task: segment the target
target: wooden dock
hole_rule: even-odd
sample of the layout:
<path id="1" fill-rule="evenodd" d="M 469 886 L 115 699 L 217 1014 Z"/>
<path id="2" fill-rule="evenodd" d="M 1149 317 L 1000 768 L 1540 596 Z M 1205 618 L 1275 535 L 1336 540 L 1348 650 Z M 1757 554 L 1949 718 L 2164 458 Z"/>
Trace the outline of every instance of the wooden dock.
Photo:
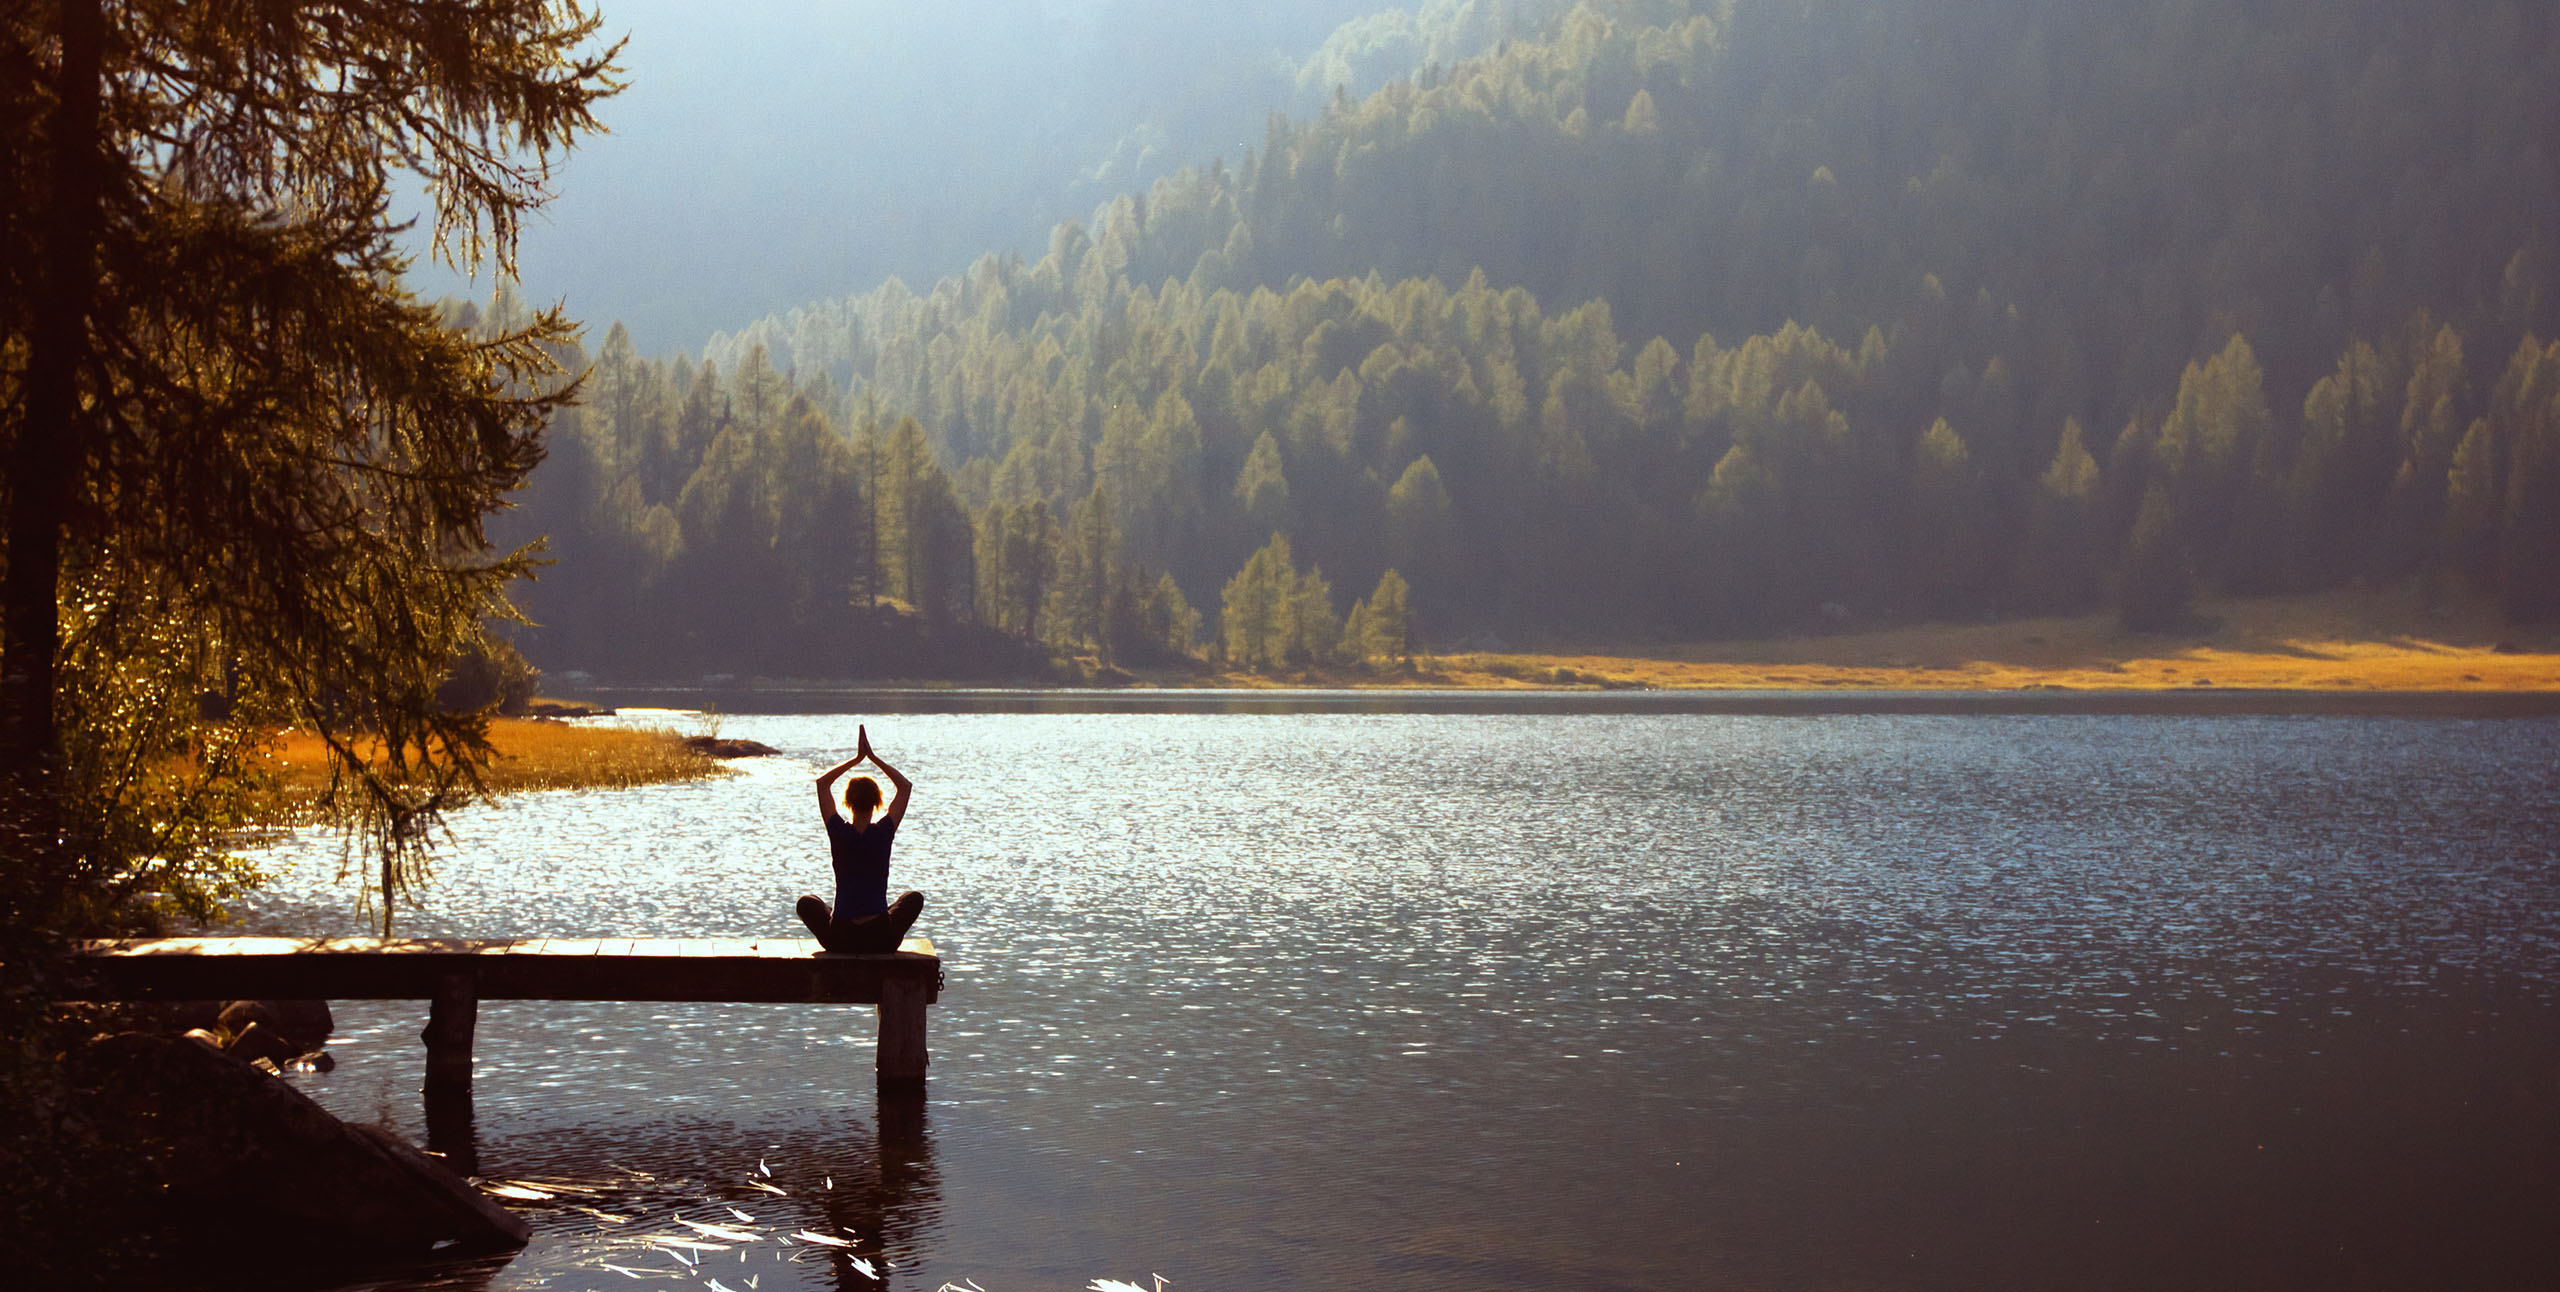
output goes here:
<path id="1" fill-rule="evenodd" d="M 429 1096 L 469 1092 L 479 1000 L 553 1000 L 853 1004 L 878 1006 L 877 1080 L 884 1093 L 920 1092 L 927 1067 L 925 1008 L 939 1000 L 942 964 L 930 941 L 911 937 L 898 952 L 872 955 L 823 954 L 812 940 L 783 938 L 753 940 L 568 938 L 442 939 L 183 937 L 89 941 L 78 958 L 79 978 L 67 998 L 88 1000 L 423 999 L 430 1002 L 425 1089 Z"/>

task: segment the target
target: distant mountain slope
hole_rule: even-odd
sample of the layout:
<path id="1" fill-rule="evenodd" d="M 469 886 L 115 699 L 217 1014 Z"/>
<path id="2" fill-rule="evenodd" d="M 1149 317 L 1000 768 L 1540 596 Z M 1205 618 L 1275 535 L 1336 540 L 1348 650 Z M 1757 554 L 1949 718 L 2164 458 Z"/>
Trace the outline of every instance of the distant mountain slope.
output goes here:
<path id="1" fill-rule="evenodd" d="M 1001 657 L 993 642 L 1134 656 L 1192 650 L 1203 628 L 1229 656 L 1264 663 L 1375 649 L 1371 602 L 1407 607 L 1428 636 L 1697 635 L 2114 602 L 2129 623 L 2174 623 L 2198 587 L 2246 594 L 2410 577 L 2473 584 L 2523 619 L 2560 611 L 2560 348 L 2550 267 L 2559 248 L 2559 16 L 2499 0 L 2139 0 L 2098 11 L 2016 0 L 1616 0 L 1578 6 L 1537 37 L 1268 129 L 1244 165 L 1183 172 L 1056 229 L 1040 259 L 991 255 L 920 294 L 895 281 L 714 338 L 703 361 L 644 361 L 618 332 L 599 350 L 593 404 L 564 427 L 526 519 L 562 539 L 561 591 L 537 594 L 535 657 L 811 672 L 935 656 L 911 632 L 980 633 L 970 659 Z M 634 626 L 677 618 L 752 631 L 654 639 Z"/>
<path id="2" fill-rule="evenodd" d="M 1084 235 L 1131 281 L 1280 286 L 1298 276 L 1487 276 L 1563 304 L 1604 297 L 1630 336 L 1751 335 L 1795 320 L 1841 336 L 1905 320 L 1978 370 L 1997 351 L 2048 427 L 2070 414 L 2110 422 L 2159 394 L 2162 374 L 2236 331 L 2251 335 L 2280 384 L 2308 384 L 2351 335 L 2377 336 L 2424 307 L 2469 330 L 2553 328 L 2560 294 L 2536 289 L 2559 262 L 2560 27 L 2550 7 L 2503 0 L 2205 0 L 2086 6 L 2031 0 L 1622 0 L 1578 6 L 1553 35 L 1329 110 L 1302 126 L 1274 118 L 1249 165 L 1179 175 L 1102 209 Z M 863 377 L 867 354 L 824 305 L 779 315 L 707 346 L 728 360 L 761 342 L 783 366 L 827 367 L 841 383 Z"/>
<path id="3" fill-rule="evenodd" d="M 601 0 L 609 29 L 628 33 L 628 91 L 602 108 L 610 133 L 584 142 L 561 177 L 556 200 L 525 236 L 522 291 L 538 300 L 565 298 L 578 317 L 625 321 L 648 352 L 669 351 L 796 301 L 865 289 L 896 273 L 917 282 L 958 270 L 987 249 L 1040 248 L 1052 223 L 1195 162 L 1240 157 L 1272 108 L 1312 113 L 1333 93 L 1338 71 L 1358 94 L 1428 63 L 1488 49 L 1505 28 L 1473 14 L 1551 4 L 1551 0 L 1433 0 L 1423 17 L 1380 0 L 1019 0 L 918 4 L 897 0 L 768 0 L 724 7 L 677 0 Z M 487 297 L 488 290 L 423 267 L 414 278 L 424 293 Z M 1348 21 L 1364 36 L 1334 35 Z"/>

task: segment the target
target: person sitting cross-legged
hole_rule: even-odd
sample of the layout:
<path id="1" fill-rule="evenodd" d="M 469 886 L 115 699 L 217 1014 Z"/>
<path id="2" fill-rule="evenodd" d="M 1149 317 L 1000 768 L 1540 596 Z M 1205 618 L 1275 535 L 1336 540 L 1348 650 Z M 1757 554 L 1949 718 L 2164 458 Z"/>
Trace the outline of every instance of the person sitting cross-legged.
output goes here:
<path id="1" fill-rule="evenodd" d="M 837 882 L 834 908 L 814 895 L 805 895 L 796 903 L 798 916 L 829 953 L 883 953 L 896 951 L 924 908 L 924 895 L 909 890 L 892 902 L 887 899 L 887 878 L 892 844 L 911 798 L 912 782 L 876 755 L 869 744 L 866 728 L 858 727 L 858 750 L 853 757 L 818 776 L 816 786 Z M 879 784 L 868 776 L 857 777 L 844 789 L 843 804 L 849 818 L 838 811 L 833 790 L 834 782 L 866 759 L 874 763 L 895 787 L 895 795 L 882 813 Z"/>

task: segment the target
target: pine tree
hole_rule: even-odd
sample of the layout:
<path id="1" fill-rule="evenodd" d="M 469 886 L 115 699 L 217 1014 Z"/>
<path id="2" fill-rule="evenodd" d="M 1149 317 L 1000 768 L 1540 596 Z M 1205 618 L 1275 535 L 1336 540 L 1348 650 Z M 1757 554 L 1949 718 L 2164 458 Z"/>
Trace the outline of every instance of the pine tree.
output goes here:
<path id="1" fill-rule="evenodd" d="M 1979 546 L 1981 496 L 1979 482 L 1968 446 L 1943 417 L 1938 419 L 1923 434 L 1915 451 L 1914 488 L 1920 524 L 1913 555 L 1918 570 L 1912 591 L 1924 613 L 1962 613 L 1978 608 L 1978 588 L 1985 578 L 1984 563 L 1988 555 Z"/>
<path id="2" fill-rule="evenodd" d="M 2388 530 L 2388 573 L 2423 572 L 2431 582 L 2437 574 L 2447 477 L 2452 457 L 2468 424 L 2460 410 L 2464 372 L 2464 351 L 2460 336 L 2448 325 L 2437 328 L 2413 355 L 2401 418 L 2397 467 L 2388 486 L 2385 517 Z"/>
<path id="3" fill-rule="evenodd" d="M 2162 427 L 2155 452 L 2171 493 L 2172 513 L 2183 528 L 2178 537 L 2183 548 L 2212 556 L 2214 574 L 2226 583 L 2254 585 L 2264 582 L 2264 566 L 2279 556 L 2258 543 L 2233 543 L 2243 509 L 2263 503 L 2251 490 L 2253 471 L 2273 422 L 2264 390 L 2264 373 L 2246 339 L 2235 333 L 2217 356 L 2185 370 L 2174 409 Z"/>
<path id="4" fill-rule="evenodd" d="M 1290 512 L 1290 496 L 1278 444 L 1270 432 L 1264 431 L 1255 441 L 1237 478 L 1232 493 L 1240 506 L 1243 522 L 1255 532 L 1286 530 Z"/>
<path id="5" fill-rule="evenodd" d="M 991 504 L 979 522 L 980 544 L 977 566 L 981 593 L 980 620 L 986 624 L 1035 642 L 1040 640 L 1041 614 L 1057 571 L 1060 544 L 1056 523 L 1045 499 L 1034 498 L 1024 502 Z"/>
<path id="6" fill-rule="evenodd" d="M 1370 635 L 1368 606 L 1365 600 L 1355 600 L 1353 607 L 1343 618 L 1342 635 L 1335 652 L 1343 662 L 1366 669 L 1372 663 L 1373 657 L 1368 648 Z"/>
<path id="7" fill-rule="evenodd" d="M 1632 98 L 1621 122 L 1621 127 L 1628 135 L 1647 136 L 1659 133 L 1661 125 L 1659 112 L 1649 91 L 1640 88 Z"/>
<path id="8" fill-rule="evenodd" d="M 1388 562 L 1397 569 L 1411 569 L 1434 590 L 1453 580 L 1463 558 L 1452 502 L 1438 468 L 1427 453 L 1409 464 L 1389 491 L 1387 500 Z"/>
<path id="9" fill-rule="evenodd" d="M 1365 613 L 1359 652 L 1363 658 L 1394 664 L 1405 663 L 1411 657 L 1409 588 L 1404 578 L 1392 568 L 1383 573 L 1376 588 L 1364 604 Z"/>
<path id="10" fill-rule="evenodd" d="M 1307 667 L 1331 661 L 1341 641 L 1340 623 L 1333 608 L 1330 585 L 1317 568 L 1288 579 L 1289 590 L 1284 603 L 1286 630 L 1285 655 L 1287 662 Z"/>
<path id="11" fill-rule="evenodd" d="M 443 712 L 434 698 L 449 659 L 480 642 L 523 558 L 492 550 L 482 520 L 540 459 L 539 426 L 572 392 L 558 371 L 573 328 L 556 310 L 469 337 L 405 295 L 385 194 L 395 167 L 424 176 L 439 253 L 512 276 L 516 232 L 568 142 L 595 127 L 592 104 L 613 91 L 611 51 L 591 47 L 600 21 L 549 0 L 497 0 L 470 7 L 344 0 L 320 22 L 294 11 L 143 0 L 110 8 L 98 0 L 63 0 L 0 17 L 0 191 L 10 195 L 0 227 L 0 417 L 6 421 L 7 574 L 0 596 L 0 826 L 0 926 L 17 931 L 129 919 L 141 903 L 135 860 L 179 884 L 222 845 L 199 837 L 173 855 L 129 826 L 169 797 L 122 774 L 193 723 L 197 690 L 213 682 L 232 696 L 218 741 L 239 745 L 259 723 L 307 723 L 331 753 L 333 805 L 379 844 L 380 920 L 412 881 L 439 804 L 475 781 L 485 746 L 481 717 Z"/>
<path id="12" fill-rule="evenodd" d="M 1285 663 L 1294 633 L 1292 598 L 1297 586 L 1288 538 L 1276 532 L 1267 544 L 1253 554 L 1223 588 L 1220 626 L 1224 657 L 1230 665 L 1249 670 L 1274 669 Z"/>
<path id="13" fill-rule="evenodd" d="M 2371 347 L 2358 340 L 2341 357 L 2334 372 L 2314 385 L 2303 406 L 2301 437 L 2292 466 L 2288 490 L 2289 529 L 2293 548 L 2290 564 L 2296 579 L 2313 586 L 2327 586 L 2367 568 L 2376 544 L 2370 515 L 2386 490 L 2398 451 L 2385 418 L 2380 359 Z"/>
<path id="14" fill-rule="evenodd" d="M 1116 570 L 1113 554 L 1119 542 L 1109 494 L 1099 487 L 1071 508 L 1063 530 L 1048 614 L 1052 641 L 1070 650 L 1092 647 L 1105 664 L 1111 662 L 1108 608 Z"/>
<path id="15" fill-rule="evenodd" d="M 791 394 L 789 380 L 773 368 L 766 346 L 760 342 L 750 347 L 730 381 L 734 416 L 749 428 L 762 429 L 775 423 L 782 415 Z"/>
<path id="16" fill-rule="evenodd" d="M 2030 506 L 2027 545 L 2022 562 L 2030 604 L 2061 609 L 2075 609 L 2092 599 L 2096 570 L 2096 508 L 2100 484 L 2100 469 L 2085 445 L 2085 432 L 2077 419 L 2068 419 L 2052 460 L 2039 478 Z"/>
<path id="17" fill-rule="evenodd" d="M 2497 446 L 2489 418 L 2476 419 L 2457 446 L 2448 471 L 2442 558 L 2447 568 L 2479 588 L 2493 589 L 2498 585 L 2499 545 L 2505 502 L 2497 487 Z"/>
<path id="18" fill-rule="evenodd" d="M 2560 613 L 2560 341 L 2543 348 L 2524 374 L 2517 376 L 2512 394 L 2498 402 L 2512 408 L 2512 465 L 2508 468 L 2502 522 L 2499 535 L 2500 603 L 2508 617 L 2518 622 L 2539 622 Z"/>
<path id="19" fill-rule="evenodd" d="M 1191 657 L 1201 627 L 1201 615 L 1190 604 L 1170 572 L 1159 575 L 1140 600 L 1140 617 L 1147 645 L 1164 658 L 1185 659 Z"/>
<path id="20" fill-rule="evenodd" d="M 2119 618 L 2128 629 L 2150 631 L 2175 627 L 2185 616 L 2193 596 L 2194 572 L 2184 544 L 2167 486 L 2155 483 L 2145 494 L 2120 565 Z"/>

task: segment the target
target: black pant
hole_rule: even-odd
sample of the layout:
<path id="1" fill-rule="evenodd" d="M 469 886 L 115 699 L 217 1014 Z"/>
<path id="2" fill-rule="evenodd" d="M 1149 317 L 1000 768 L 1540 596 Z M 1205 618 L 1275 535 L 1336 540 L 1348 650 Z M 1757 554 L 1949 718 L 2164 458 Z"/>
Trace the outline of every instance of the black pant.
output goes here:
<path id="1" fill-rule="evenodd" d="M 925 899 L 921 892 L 909 891 L 899 896 L 882 914 L 860 917 L 834 917 L 825 902 L 814 896 L 802 896 L 797 905 L 798 916 L 827 951 L 843 953 L 884 953 L 896 951 L 923 910 Z"/>

